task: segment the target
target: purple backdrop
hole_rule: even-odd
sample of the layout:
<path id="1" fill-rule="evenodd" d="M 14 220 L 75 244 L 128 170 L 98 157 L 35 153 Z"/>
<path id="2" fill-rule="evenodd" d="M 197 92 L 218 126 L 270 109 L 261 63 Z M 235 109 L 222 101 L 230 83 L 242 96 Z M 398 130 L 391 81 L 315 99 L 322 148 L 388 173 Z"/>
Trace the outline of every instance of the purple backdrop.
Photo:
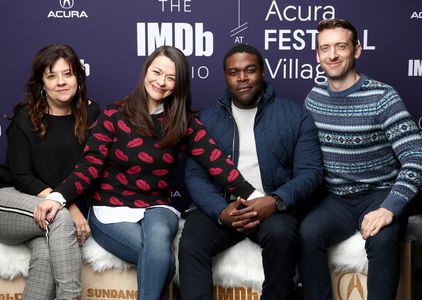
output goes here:
<path id="1" fill-rule="evenodd" d="M 218 0 L 214 1 L 194 0 L 151 0 L 147 1 L 89 0 L 1 0 L 0 35 L 1 39 L 0 56 L 1 75 L 0 102 L 0 111 L 3 116 L 10 114 L 15 103 L 21 99 L 32 57 L 40 48 L 52 43 L 65 43 L 73 46 L 83 61 L 89 74 L 88 83 L 90 97 L 102 105 L 126 96 L 137 83 L 141 66 L 147 54 L 163 43 L 174 45 L 182 49 L 188 57 L 191 67 L 194 108 L 201 108 L 213 104 L 222 93 L 225 86 L 222 71 L 222 59 L 225 53 L 234 43 L 243 42 L 256 46 L 264 55 L 266 66 L 266 79 L 274 83 L 278 92 L 301 103 L 314 83 L 325 79 L 316 63 L 314 45 L 316 23 L 321 19 L 337 17 L 349 19 L 357 28 L 364 50 L 358 64 L 359 71 L 392 85 L 398 90 L 416 121 L 421 124 L 422 106 L 419 101 L 422 82 L 422 2 L 418 0 L 399 1 L 395 0 L 375 1 L 360 0 L 350 1 L 324 1 Z M 0 159 L 4 160 L 6 147 L 5 130 L 9 122 L 1 117 Z"/>

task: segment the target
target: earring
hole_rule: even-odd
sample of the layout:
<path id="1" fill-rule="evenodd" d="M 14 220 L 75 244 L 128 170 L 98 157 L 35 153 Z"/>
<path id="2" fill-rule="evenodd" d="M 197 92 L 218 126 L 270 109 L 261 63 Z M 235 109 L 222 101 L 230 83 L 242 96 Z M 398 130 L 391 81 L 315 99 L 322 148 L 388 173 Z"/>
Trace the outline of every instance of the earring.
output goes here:
<path id="1" fill-rule="evenodd" d="M 42 88 L 40 92 L 40 96 L 43 98 L 46 98 L 46 91 Z"/>

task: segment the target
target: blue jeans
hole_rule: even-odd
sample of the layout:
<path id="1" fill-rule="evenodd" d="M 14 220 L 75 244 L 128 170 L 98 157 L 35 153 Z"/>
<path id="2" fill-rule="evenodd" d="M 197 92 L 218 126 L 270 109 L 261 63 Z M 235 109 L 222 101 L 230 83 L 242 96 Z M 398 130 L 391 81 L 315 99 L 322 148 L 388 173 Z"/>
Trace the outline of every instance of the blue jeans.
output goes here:
<path id="1" fill-rule="evenodd" d="M 175 269 L 175 259 L 172 250 L 172 243 L 178 229 L 178 218 L 175 213 L 166 208 L 152 208 L 146 210 L 144 218 L 137 223 L 121 222 L 122 223 L 105 224 L 101 223 L 95 216 L 92 209 L 89 213 L 89 223 L 91 227 L 93 237 L 99 245 L 122 260 L 137 265 L 138 296 L 138 300 L 160 300 L 169 282 L 173 277 Z"/>
<path id="2" fill-rule="evenodd" d="M 389 193 L 391 189 L 384 189 L 361 192 L 346 196 L 340 196 L 329 193 L 303 220 L 300 227 L 301 253 L 299 262 L 301 279 L 303 284 L 304 300 L 329 300 L 333 298 L 331 287 L 330 275 L 327 257 L 327 249 L 331 246 L 345 240 L 354 234 L 360 227 L 363 217 L 369 212 L 378 209 Z M 391 224 L 385 227 L 376 235 L 366 240 L 365 247 L 368 259 L 368 276 L 367 287 L 369 300 L 395 300 L 398 284 L 400 267 L 399 252 L 399 242 L 408 222 L 405 214 L 395 218 Z"/>

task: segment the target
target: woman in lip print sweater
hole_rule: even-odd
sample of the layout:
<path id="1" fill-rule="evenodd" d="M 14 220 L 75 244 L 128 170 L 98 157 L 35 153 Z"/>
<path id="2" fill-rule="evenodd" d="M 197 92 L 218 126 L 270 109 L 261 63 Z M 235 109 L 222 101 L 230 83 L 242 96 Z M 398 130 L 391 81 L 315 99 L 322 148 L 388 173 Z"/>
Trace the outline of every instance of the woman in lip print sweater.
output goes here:
<path id="1" fill-rule="evenodd" d="M 160 299 L 174 272 L 174 259 L 171 249 L 171 245 L 178 228 L 178 212 L 172 206 L 169 196 L 169 189 L 175 169 L 183 153 L 187 152 L 204 165 L 218 182 L 226 186 L 230 192 L 246 199 L 254 193 L 254 189 L 239 173 L 232 162 L 224 156 L 196 117 L 191 114 L 191 100 L 187 59 L 179 49 L 168 46 L 162 46 L 152 53 L 144 65 L 139 83 L 131 95 L 124 100 L 109 105 L 100 116 L 87 142 L 82 158 L 71 175 L 47 197 L 45 201 L 36 208 L 37 222 L 41 227 L 45 226 L 45 219 L 52 221 L 56 212 L 64 201 L 70 201 L 90 187 L 94 189 L 92 206 L 89 215 L 89 221 L 94 239 L 105 249 L 126 261 L 137 265 L 138 283 L 138 298 L 143 300 Z"/>

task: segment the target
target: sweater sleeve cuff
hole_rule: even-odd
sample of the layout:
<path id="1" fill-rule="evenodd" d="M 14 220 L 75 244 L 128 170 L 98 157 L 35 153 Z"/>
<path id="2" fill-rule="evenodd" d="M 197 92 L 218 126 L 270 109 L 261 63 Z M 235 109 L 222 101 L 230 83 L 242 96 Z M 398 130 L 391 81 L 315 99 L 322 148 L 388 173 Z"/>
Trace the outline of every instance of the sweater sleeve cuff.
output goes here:
<path id="1" fill-rule="evenodd" d="M 249 182 L 245 181 L 241 184 L 241 185 L 237 187 L 233 193 L 234 194 L 244 199 L 249 199 L 250 196 L 254 193 L 255 189 Z"/>
<path id="2" fill-rule="evenodd" d="M 254 190 L 252 194 L 247 198 L 247 200 L 251 200 L 257 198 L 266 196 L 264 194 L 257 190 Z"/>
<path id="3" fill-rule="evenodd" d="M 398 197 L 393 196 L 390 192 L 390 194 L 380 206 L 389 210 L 396 216 L 400 215 L 407 203 L 407 202 Z"/>
<path id="4" fill-rule="evenodd" d="M 66 205 L 66 201 L 62 194 L 57 192 L 53 192 L 49 194 L 45 199 L 52 200 L 60 203 L 62 208 Z"/>

